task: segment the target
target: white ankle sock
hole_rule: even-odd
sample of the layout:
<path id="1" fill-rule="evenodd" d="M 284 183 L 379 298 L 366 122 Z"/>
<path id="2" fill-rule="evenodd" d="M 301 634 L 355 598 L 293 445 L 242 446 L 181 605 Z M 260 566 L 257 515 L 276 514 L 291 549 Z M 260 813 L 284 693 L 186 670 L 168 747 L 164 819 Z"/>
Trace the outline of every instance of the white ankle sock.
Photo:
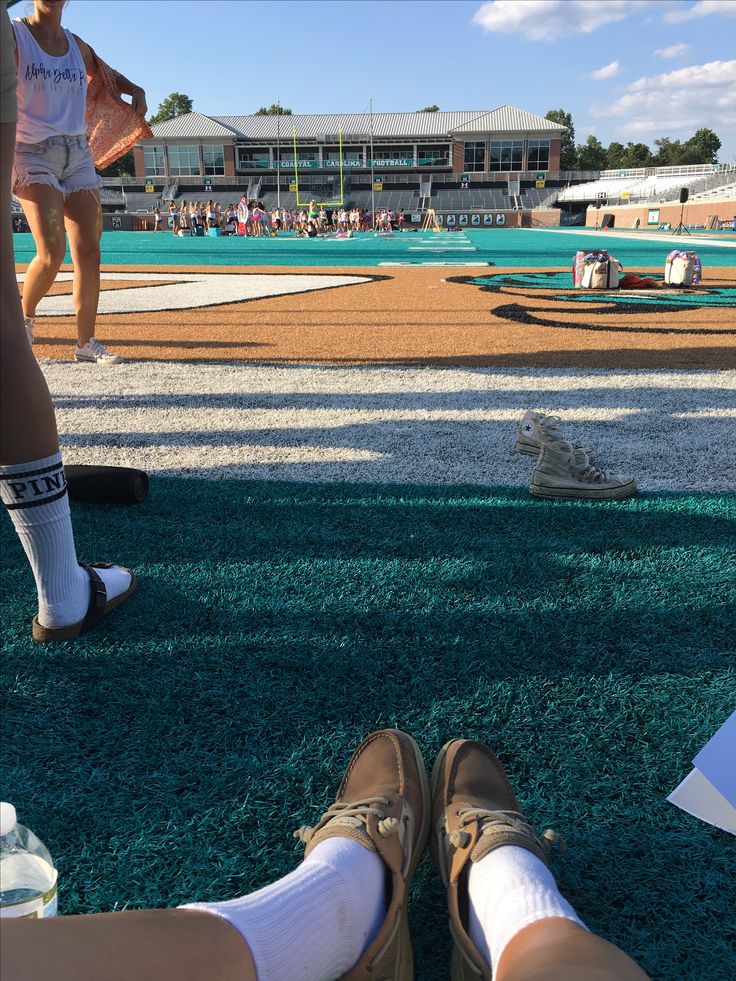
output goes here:
<path id="1" fill-rule="evenodd" d="M 204 910 L 225 918 L 238 930 L 247 942 L 253 957 L 259 981 L 321 981 L 342 976 L 355 964 L 381 927 L 386 915 L 386 866 L 378 855 L 351 839 L 336 837 L 321 842 L 294 872 L 257 892 L 228 901 L 187 905 L 183 908 Z"/>
<path id="2" fill-rule="evenodd" d="M 89 576 L 77 563 L 65 477 L 60 452 L 49 457 L 21 464 L 0 466 L 0 493 L 31 565 L 37 586 L 39 607 L 38 617 L 40 624 L 46 627 L 67 626 L 83 619 L 88 609 L 91 592 Z M 97 570 L 106 587 L 109 600 L 126 590 L 130 584 L 130 575 L 119 567 Z"/>
<path id="3" fill-rule="evenodd" d="M 508 845 L 496 849 L 476 863 L 471 864 L 468 878 L 469 906 L 469 935 L 481 953 L 495 971 L 504 948 L 517 933 L 530 924 L 549 917 L 562 917 L 584 926 L 572 907 L 560 894 L 552 874 L 544 863 L 523 847 Z"/>

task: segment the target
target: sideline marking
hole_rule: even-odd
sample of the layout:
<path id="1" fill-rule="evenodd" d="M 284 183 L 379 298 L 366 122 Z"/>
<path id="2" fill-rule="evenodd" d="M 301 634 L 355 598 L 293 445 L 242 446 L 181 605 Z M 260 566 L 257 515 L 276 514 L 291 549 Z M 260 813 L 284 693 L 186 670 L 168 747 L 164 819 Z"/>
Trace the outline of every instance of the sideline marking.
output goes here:
<path id="1" fill-rule="evenodd" d="M 118 314 L 192 309 L 329 289 L 372 282 L 376 280 L 375 276 L 303 274 L 225 274 L 110 272 L 101 273 L 102 282 L 116 281 L 148 283 L 152 285 L 122 289 L 102 289 L 100 295 L 99 314 Z M 37 316 L 68 316 L 74 314 L 72 297 L 68 295 L 46 296 L 39 305 Z M 56 282 L 68 282 L 73 280 L 73 273 L 64 272 L 57 275 Z M 25 273 L 19 273 L 16 278 L 22 283 L 25 279 Z"/>

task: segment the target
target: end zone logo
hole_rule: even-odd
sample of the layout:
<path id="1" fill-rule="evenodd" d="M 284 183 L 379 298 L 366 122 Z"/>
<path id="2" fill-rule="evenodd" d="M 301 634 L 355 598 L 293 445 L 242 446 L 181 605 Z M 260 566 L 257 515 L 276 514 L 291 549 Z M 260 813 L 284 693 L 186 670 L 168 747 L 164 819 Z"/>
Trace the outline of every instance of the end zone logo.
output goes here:
<path id="1" fill-rule="evenodd" d="M 517 301 L 493 307 L 493 315 L 500 319 L 526 324 L 573 330 L 610 331 L 633 333 L 660 333 L 698 335 L 721 335 L 736 336 L 736 328 L 712 328 L 706 325 L 696 326 L 685 316 L 689 312 L 704 309 L 736 309 L 736 286 L 716 287 L 682 290 L 582 291 L 572 288 L 569 272 L 537 272 L 488 274 L 481 276 L 466 276 L 448 277 L 447 281 L 476 286 L 486 292 L 507 295 Z M 565 314 L 580 314 L 584 311 L 596 316 L 631 314 L 686 314 L 682 317 L 659 317 L 645 326 L 598 322 L 590 323 L 565 321 L 556 319 Z"/>
<path id="2" fill-rule="evenodd" d="M 106 272 L 101 272 L 102 290 L 100 295 L 99 314 L 116 314 L 183 310 L 243 302 L 253 300 L 360 285 L 390 278 L 384 275 L 350 275 L 295 273 L 273 274 L 251 274 L 155 272 Z M 74 314 L 72 296 L 68 294 L 58 294 L 44 297 L 37 313 L 41 316 L 70 316 Z M 71 282 L 74 276 L 66 271 L 57 275 L 56 282 Z M 115 287 L 116 283 L 140 283 L 140 286 Z M 25 272 L 17 275 L 18 282 L 25 281 Z"/>

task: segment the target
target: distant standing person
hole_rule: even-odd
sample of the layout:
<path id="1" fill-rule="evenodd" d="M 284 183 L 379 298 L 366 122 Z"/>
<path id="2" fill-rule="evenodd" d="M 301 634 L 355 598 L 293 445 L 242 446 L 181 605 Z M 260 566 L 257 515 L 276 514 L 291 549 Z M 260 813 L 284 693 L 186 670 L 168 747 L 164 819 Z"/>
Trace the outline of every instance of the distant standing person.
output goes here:
<path id="1" fill-rule="evenodd" d="M 162 231 L 162 218 L 160 208 L 158 204 L 154 208 L 153 214 L 154 216 L 154 232 Z"/>
<path id="2" fill-rule="evenodd" d="M 35 0 L 31 16 L 13 21 L 18 79 L 18 126 L 14 159 L 13 192 L 20 199 L 38 250 L 26 273 L 22 303 L 26 328 L 31 339 L 36 308 L 53 284 L 65 256 L 67 231 L 73 264 L 73 296 L 77 325 L 77 345 L 73 353 L 77 361 L 113 364 L 122 362 L 94 337 L 100 285 L 100 242 L 102 225 L 99 189 L 103 183 L 95 170 L 87 139 L 86 107 L 87 75 L 94 76 L 99 66 L 95 55 L 85 42 L 60 25 L 64 4 L 58 0 Z M 143 117 L 147 109 L 144 90 L 115 71 L 115 80 L 121 92 L 131 96 L 134 110 Z"/>
<path id="3" fill-rule="evenodd" d="M 178 231 L 178 211 L 175 203 L 172 199 L 169 206 L 168 224 L 175 236 Z"/>

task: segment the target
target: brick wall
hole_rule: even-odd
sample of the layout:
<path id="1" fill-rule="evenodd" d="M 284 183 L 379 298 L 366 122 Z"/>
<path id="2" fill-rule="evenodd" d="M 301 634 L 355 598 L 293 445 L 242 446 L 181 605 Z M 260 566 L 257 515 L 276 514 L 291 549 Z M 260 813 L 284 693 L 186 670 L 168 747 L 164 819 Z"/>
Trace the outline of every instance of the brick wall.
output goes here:
<path id="1" fill-rule="evenodd" d="M 549 172 L 558 172 L 560 168 L 561 139 L 550 139 L 549 164 Z"/>
<path id="2" fill-rule="evenodd" d="M 235 167 L 235 150 L 233 144 L 224 144 L 224 168 L 225 176 L 233 178 L 236 176 Z"/>
<path id="3" fill-rule="evenodd" d="M 647 220 L 649 210 L 659 210 L 659 219 L 658 224 L 668 222 L 674 227 L 680 223 L 681 204 L 677 203 L 659 204 L 617 206 L 600 208 L 599 219 L 609 213 L 615 215 L 615 227 L 628 228 L 632 227 L 638 217 L 642 229 L 656 229 L 657 225 L 648 225 Z M 736 199 L 722 201 L 709 201 L 688 203 L 684 207 L 682 220 L 685 225 L 705 225 L 710 216 L 716 215 L 722 220 L 732 221 L 736 212 Z M 593 227 L 596 222 L 596 208 L 588 207 L 586 217 L 586 225 Z"/>
<path id="4" fill-rule="evenodd" d="M 140 146 L 135 146 L 133 150 L 134 157 L 135 177 L 142 178 L 146 176 L 145 171 L 144 157 L 143 148 Z"/>
<path id="5" fill-rule="evenodd" d="M 453 140 L 452 147 L 452 173 L 464 173 L 464 142 Z"/>

